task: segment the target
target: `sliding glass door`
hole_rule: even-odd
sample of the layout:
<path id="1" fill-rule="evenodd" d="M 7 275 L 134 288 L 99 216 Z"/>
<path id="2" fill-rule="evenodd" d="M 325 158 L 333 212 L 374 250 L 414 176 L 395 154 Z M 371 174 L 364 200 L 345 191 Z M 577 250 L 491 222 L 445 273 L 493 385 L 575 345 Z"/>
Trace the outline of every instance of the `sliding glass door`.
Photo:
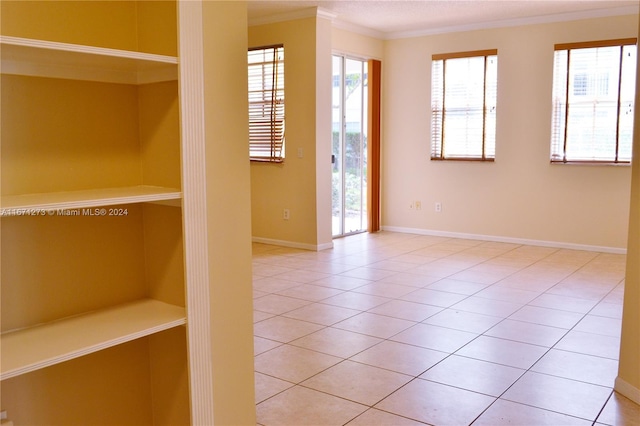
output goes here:
<path id="1" fill-rule="evenodd" d="M 333 81 L 332 104 L 333 133 L 332 154 L 333 171 L 332 178 L 333 236 L 336 237 L 366 231 L 367 227 L 367 119 L 368 92 L 367 87 L 367 62 L 342 56 L 333 55 Z"/>

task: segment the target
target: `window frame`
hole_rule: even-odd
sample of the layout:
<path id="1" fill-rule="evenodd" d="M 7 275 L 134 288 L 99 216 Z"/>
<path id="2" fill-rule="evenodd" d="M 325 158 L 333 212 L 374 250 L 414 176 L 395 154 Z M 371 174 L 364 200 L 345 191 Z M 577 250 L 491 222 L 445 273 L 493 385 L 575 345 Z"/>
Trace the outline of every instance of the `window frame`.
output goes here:
<path id="1" fill-rule="evenodd" d="M 496 100 L 493 113 L 497 114 L 497 85 L 498 49 L 483 49 L 485 50 L 468 51 L 449 53 L 433 54 L 431 64 L 432 69 L 431 80 L 431 146 L 430 159 L 436 161 L 472 161 L 495 162 L 496 130 L 497 120 L 493 122 L 494 127 L 492 132 L 493 140 L 488 141 L 487 136 L 487 68 L 488 57 L 495 58 L 495 92 L 491 95 Z M 483 95 L 482 106 L 477 108 L 482 110 L 481 156 L 467 155 L 457 155 L 449 156 L 445 155 L 446 137 L 445 131 L 446 119 L 446 102 L 445 104 L 447 86 L 446 77 L 446 61 L 453 59 L 484 57 L 483 77 Z M 436 61 L 442 61 L 442 67 L 441 84 L 434 84 L 434 70 Z M 487 142 L 492 143 L 492 147 L 488 150 Z"/>
<path id="2" fill-rule="evenodd" d="M 285 159 L 285 121 L 284 52 L 284 44 L 250 47 L 247 52 L 248 64 L 248 105 L 249 127 L 249 158 L 251 162 L 283 163 Z M 273 60 L 251 63 L 249 57 L 259 51 L 266 55 L 272 50 Z M 257 78 L 252 77 L 252 67 L 263 69 Z M 260 89 L 252 89 L 252 83 L 260 85 Z M 265 69 L 269 67 L 273 70 L 265 75 Z M 267 85 L 269 79 L 271 80 L 269 89 Z M 256 111 L 262 110 L 262 113 Z"/>
<path id="3" fill-rule="evenodd" d="M 620 126 L 622 106 L 621 96 L 623 81 L 622 77 L 623 71 L 624 46 L 636 46 L 636 57 L 637 53 L 637 38 L 623 38 L 617 39 L 555 44 L 554 49 L 552 93 L 551 139 L 550 146 L 550 164 L 558 164 L 631 165 L 631 153 L 629 153 L 629 160 L 620 159 Z M 613 160 L 584 159 L 568 158 L 567 153 L 568 149 L 569 116 L 571 107 L 570 94 L 573 86 L 575 92 L 576 81 L 571 86 L 571 52 L 579 49 L 605 48 L 607 47 L 619 47 L 620 51 L 617 72 L 617 90 L 616 99 L 617 107 L 615 130 L 615 151 Z M 565 71 L 563 82 L 560 89 L 564 88 L 564 98 L 560 100 L 556 92 L 560 92 L 555 86 L 560 77 L 556 76 L 559 66 L 563 66 Z M 566 51 L 566 64 L 557 64 L 559 51 Z M 631 127 L 633 132 L 633 111 L 635 107 L 635 96 L 631 96 Z M 587 86 L 585 85 L 584 95 L 587 96 Z M 635 73 L 631 81 L 635 84 Z M 635 59 L 632 65 L 637 68 Z"/>

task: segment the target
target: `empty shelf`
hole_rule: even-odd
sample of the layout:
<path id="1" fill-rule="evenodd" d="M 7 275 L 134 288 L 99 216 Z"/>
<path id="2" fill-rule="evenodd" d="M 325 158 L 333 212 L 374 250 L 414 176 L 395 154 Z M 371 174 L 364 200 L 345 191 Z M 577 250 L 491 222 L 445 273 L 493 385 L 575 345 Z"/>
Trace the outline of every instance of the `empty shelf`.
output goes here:
<path id="1" fill-rule="evenodd" d="M 186 323 L 185 308 L 150 299 L 134 302 L 63 319 L 28 328 L 1 334 L 1 370 L 0 381 L 59 363 L 175 327 Z"/>

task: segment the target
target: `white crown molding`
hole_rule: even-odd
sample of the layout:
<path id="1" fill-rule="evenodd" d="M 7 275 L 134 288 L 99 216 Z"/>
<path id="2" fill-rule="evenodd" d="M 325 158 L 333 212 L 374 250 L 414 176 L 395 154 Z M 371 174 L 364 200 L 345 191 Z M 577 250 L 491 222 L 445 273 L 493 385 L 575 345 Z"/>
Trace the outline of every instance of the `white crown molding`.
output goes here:
<path id="1" fill-rule="evenodd" d="M 325 9 L 318 7 L 316 11 L 316 15 L 318 18 L 327 19 L 331 21 L 333 21 L 336 19 L 337 15 Z"/>
<path id="2" fill-rule="evenodd" d="M 326 10 L 318 7 L 312 7 L 295 10 L 290 12 L 281 13 L 249 19 L 248 24 L 250 26 L 256 26 L 288 21 L 313 17 L 317 17 L 323 19 L 327 19 L 332 21 L 338 16 Z"/>
<path id="3" fill-rule="evenodd" d="M 333 21 L 333 27 L 339 29 L 358 34 L 378 39 L 387 39 L 387 34 L 381 31 L 376 30 L 338 19 Z"/>
<path id="4" fill-rule="evenodd" d="M 392 226 L 382 226 L 382 230 L 403 233 L 465 239 L 509 243 L 565 249 L 578 250 L 618 254 L 626 254 L 626 248 L 588 245 L 563 242 L 537 240 L 509 237 L 475 234 L 462 233 L 445 231 L 432 230 L 417 228 L 411 228 Z"/>
<path id="5" fill-rule="evenodd" d="M 255 26 L 300 19 L 315 17 L 332 21 L 332 26 L 335 28 L 370 37 L 383 40 L 388 40 L 426 36 L 487 29 L 540 24 L 625 15 L 632 15 L 640 13 L 640 5 L 605 9 L 548 15 L 524 18 L 473 23 L 473 24 L 421 29 L 408 31 L 385 32 L 338 19 L 336 15 L 325 9 L 318 7 L 312 7 L 281 13 L 249 19 L 248 26 Z"/>
<path id="6" fill-rule="evenodd" d="M 403 31 L 383 33 L 383 39 L 388 40 L 418 37 L 425 36 L 468 31 L 519 26 L 540 24 L 606 17 L 638 14 L 640 10 L 640 6 L 627 6 L 614 8 L 577 12 L 505 20 L 474 23 L 474 24 L 407 31 Z"/>

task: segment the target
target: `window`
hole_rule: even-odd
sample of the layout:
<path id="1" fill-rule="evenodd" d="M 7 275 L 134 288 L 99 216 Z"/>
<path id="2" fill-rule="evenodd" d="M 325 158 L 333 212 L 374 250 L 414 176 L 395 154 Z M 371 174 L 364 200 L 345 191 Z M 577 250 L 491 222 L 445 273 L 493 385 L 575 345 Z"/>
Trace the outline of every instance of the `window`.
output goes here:
<path id="1" fill-rule="evenodd" d="M 632 147 L 636 62 L 636 39 L 604 41 L 555 45 L 554 61 L 551 157 L 551 163 L 630 163 Z"/>
<path id="2" fill-rule="evenodd" d="M 485 50 L 487 51 L 464 52 L 449 54 L 432 55 L 432 131 L 431 160 L 470 160 L 493 161 L 495 157 L 497 81 L 497 50 Z"/>
<path id="3" fill-rule="evenodd" d="M 273 46 L 250 49 L 248 53 L 249 139 L 250 160 L 254 161 L 275 162 L 283 162 L 285 155 L 284 138 L 285 120 L 284 89 L 284 49 L 283 45 Z"/>

